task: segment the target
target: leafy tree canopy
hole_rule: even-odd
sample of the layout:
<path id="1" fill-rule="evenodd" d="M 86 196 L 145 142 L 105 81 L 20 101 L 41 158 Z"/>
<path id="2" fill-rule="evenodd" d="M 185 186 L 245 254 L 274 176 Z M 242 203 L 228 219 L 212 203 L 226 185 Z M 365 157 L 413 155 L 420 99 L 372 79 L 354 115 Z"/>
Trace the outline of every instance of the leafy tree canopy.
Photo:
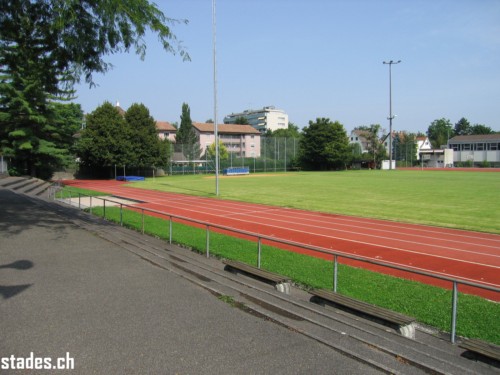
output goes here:
<path id="1" fill-rule="evenodd" d="M 396 135 L 394 140 L 395 148 L 395 159 L 402 161 L 408 161 L 412 162 L 416 160 L 418 146 L 416 141 L 417 135 L 413 133 L 401 132 Z"/>
<path id="2" fill-rule="evenodd" d="M 196 160 L 200 155 L 200 150 L 197 137 L 193 125 L 190 114 L 190 108 L 187 103 L 183 103 L 182 108 L 182 113 L 180 117 L 181 121 L 180 125 L 176 134 L 176 151 L 181 152 L 190 160 Z"/>
<path id="3" fill-rule="evenodd" d="M 235 118 L 234 124 L 244 125 L 248 125 L 249 123 L 246 117 L 242 116 Z"/>
<path id="4" fill-rule="evenodd" d="M 294 125 L 293 123 L 289 123 L 289 125 L 287 129 L 278 129 L 272 132 L 271 136 L 275 137 L 284 138 L 300 138 L 301 134 L 299 129 L 298 126 Z"/>
<path id="5" fill-rule="evenodd" d="M 132 47 L 143 59 L 146 53 L 145 34 L 150 31 L 157 35 L 160 42 L 168 53 L 179 53 L 185 60 L 190 58 L 177 40 L 169 26 L 183 21 L 174 20 L 165 16 L 154 3 L 147 0 L 132 0 L 128 1 L 116 0 L 82 0 L 78 1 L 66 0 L 12 0 L 1 2 L 0 11 L 1 43 L 8 48 L 9 64 L 15 63 L 16 49 L 30 46 L 35 48 L 41 59 L 37 63 L 42 71 L 46 73 L 44 81 L 48 89 L 57 86 L 61 75 L 65 75 L 70 82 L 78 81 L 82 72 L 87 82 L 92 83 L 93 72 L 105 73 L 111 66 L 103 60 L 103 56 L 123 51 L 128 52 Z"/>
<path id="6" fill-rule="evenodd" d="M 443 145 L 447 144 L 449 138 L 454 137 L 454 129 L 449 119 L 442 118 L 433 121 L 428 128 L 427 135 L 433 147 L 437 149 Z"/>
<path id="7" fill-rule="evenodd" d="M 490 127 L 480 124 L 476 124 L 471 127 L 471 134 L 475 135 L 486 134 L 494 134 L 494 132 Z"/>
<path id="8" fill-rule="evenodd" d="M 369 126 L 359 126 L 354 129 L 363 131 L 363 136 L 366 140 L 367 152 L 364 156 L 365 159 L 373 161 L 374 165 L 378 165 L 387 157 L 387 153 L 386 149 L 381 141 L 382 133 L 384 132 L 380 124 L 372 124 Z"/>
<path id="9" fill-rule="evenodd" d="M 81 130 L 80 138 L 77 144 L 77 153 L 84 170 L 89 171 L 95 171 L 97 175 L 111 167 L 128 167 L 145 168 L 167 166 L 170 154 L 169 142 L 160 140 L 156 131 L 156 122 L 150 115 L 149 110 L 142 104 L 133 104 L 122 116 L 112 103 L 106 102 L 91 113 L 87 115 L 85 129 Z"/>
<path id="10" fill-rule="evenodd" d="M 455 124 L 454 129 L 454 135 L 470 135 L 471 133 L 471 125 L 467 119 L 463 118 L 462 118 Z"/>
<path id="11" fill-rule="evenodd" d="M 186 60 L 189 56 L 178 42 L 168 26 L 180 21 L 167 18 L 154 4 L 146 0 L 123 1 L 119 0 L 1 0 L 0 8 L 0 152 L 11 157 L 29 173 L 42 177 L 61 164 L 61 157 L 68 151 L 63 149 L 57 137 L 53 139 L 53 127 L 57 125 L 56 115 L 50 103 L 56 100 L 72 98 L 74 85 L 83 75 L 89 84 L 93 84 L 92 73 L 105 73 L 112 66 L 103 59 L 105 55 L 134 49 L 143 59 L 146 51 L 144 37 L 148 31 L 156 34 L 167 52 L 178 53 Z M 42 176 L 39 172 L 41 165 L 49 171 Z"/>
<path id="12" fill-rule="evenodd" d="M 149 112 L 148 108 L 142 104 L 134 104 L 125 112 L 125 120 L 129 128 L 130 140 L 132 151 L 132 157 L 127 164 L 142 168 L 146 167 L 166 165 L 166 159 L 168 155 L 161 152 L 161 141 L 158 136 L 156 128 L 156 122 Z"/>
<path id="13" fill-rule="evenodd" d="M 332 122 L 327 118 L 319 118 L 314 122 L 310 121 L 308 126 L 303 129 L 303 135 L 299 144 L 300 154 L 300 162 L 305 169 L 321 170 L 344 169 L 351 156 L 347 134 L 342 124 L 338 122 Z"/>
<path id="14" fill-rule="evenodd" d="M 219 153 L 219 160 L 227 160 L 229 157 L 229 153 L 226 147 L 220 139 L 219 141 L 219 145 L 218 149 Z M 206 151 L 208 156 L 213 160 L 215 160 L 215 156 L 216 152 L 215 142 L 213 142 L 207 149 Z"/>
<path id="15" fill-rule="evenodd" d="M 91 113 L 86 116 L 86 128 L 82 130 L 80 138 L 77 145 L 77 153 L 83 166 L 99 168 L 105 167 L 130 165 L 128 161 L 132 159 L 132 150 L 130 141 L 131 135 L 125 119 L 111 103 L 106 102 Z"/>

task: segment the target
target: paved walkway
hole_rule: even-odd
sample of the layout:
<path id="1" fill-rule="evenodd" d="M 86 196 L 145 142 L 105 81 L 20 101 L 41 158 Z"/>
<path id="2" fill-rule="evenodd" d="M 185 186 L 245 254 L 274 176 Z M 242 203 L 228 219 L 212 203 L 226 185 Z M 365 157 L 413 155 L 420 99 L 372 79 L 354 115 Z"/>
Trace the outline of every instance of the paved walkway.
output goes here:
<path id="1" fill-rule="evenodd" d="M 29 357 L 32 351 L 36 357 L 64 357 L 67 351 L 74 360 L 75 374 L 258 374 L 271 373 L 280 374 L 375 373 L 373 369 L 300 334 L 232 307 L 206 291 L 173 273 L 147 262 L 117 246 L 72 223 L 66 218 L 48 210 L 33 199 L 0 188 L 0 357 Z"/>

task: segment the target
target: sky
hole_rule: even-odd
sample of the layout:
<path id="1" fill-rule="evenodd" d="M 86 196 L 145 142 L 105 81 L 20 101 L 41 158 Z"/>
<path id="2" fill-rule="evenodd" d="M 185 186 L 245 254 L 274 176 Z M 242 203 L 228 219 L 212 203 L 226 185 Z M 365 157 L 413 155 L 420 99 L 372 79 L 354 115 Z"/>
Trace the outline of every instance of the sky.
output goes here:
<path id="1" fill-rule="evenodd" d="M 500 0 L 216 0 L 217 119 L 220 124 L 225 115 L 272 105 L 289 114 L 289 121 L 302 128 L 319 117 L 341 122 L 348 132 L 361 125 L 379 124 L 388 131 L 389 125 L 389 66 L 382 61 L 402 61 L 392 66 L 392 99 L 393 127 L 394 131 L 425 132 L 433 120 L 447 118 L 454 124 L 464 116 L 472 124 L 483 124 L 500 132 Z M 91 88 L 84 82 L 77 86 L 77 101 L 88 114 L 107 100 L 126 109 L 133 103 L 143 103 L 157 121 L 180 122 L 182 103 L 190 105 L 192 120 L 199 123 L 214 118 L 214 81 L 212 17 L 212 0 L 157 0 L 156 4 L 168 18 L 189 20 L 188 24 L 176 23 L 170 28 L 191 57 L 191 62 L 184 62 L 180 56 L 165 52 L 154 34 L 148 34 L 146 38 L 147 50 L 145 60 L 132 52 L 107 56 L 105 60 L 113 64 L 114 68 L 104 75 L 93 75 L 97 87 Z"/>

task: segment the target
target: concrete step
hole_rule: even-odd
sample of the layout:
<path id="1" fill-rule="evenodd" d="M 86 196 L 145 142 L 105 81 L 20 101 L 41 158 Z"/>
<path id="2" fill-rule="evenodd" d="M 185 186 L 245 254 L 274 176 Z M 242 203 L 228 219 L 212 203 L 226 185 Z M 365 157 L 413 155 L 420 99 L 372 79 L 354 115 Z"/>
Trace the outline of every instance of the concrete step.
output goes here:
<path id="1" fill-rule="evenodd" d="M 10 176 L 0 179 L 0 187 L 6 188 L 20 193 L 36 196 L 42 195 L 51 185 L 49 182 L 35 178 L 25 177 L 15 177 Z"/>
<path id="2" fill-rule="evenodd" d="M 14 190 L 22 193 L 25 191 L 29 189 L 40 180 L 33 178 L 28 178 L 23 181 L 19 181 L 19 183 L 17 183 L 11 186 L 8 187 L 12 190 Z"/>
<path id="3" fill-rule="evenodd" d="M 28 179 L 25 177 L 21 177 L 10 176 L 0 179 L 0 186 L 6 188 L 11 188 L 12 186 L 16 186 L 25 182 Z"/>
<path id="4" fill-rule="evenodd" d="M 26 191 L 27 194 L 35 196 L 39 196 L 47 193 L 48 188 L 52 185 L 51 183 L 44 181 L 43 182 L 39 184 L 34 188 L 29 191 Z"/>

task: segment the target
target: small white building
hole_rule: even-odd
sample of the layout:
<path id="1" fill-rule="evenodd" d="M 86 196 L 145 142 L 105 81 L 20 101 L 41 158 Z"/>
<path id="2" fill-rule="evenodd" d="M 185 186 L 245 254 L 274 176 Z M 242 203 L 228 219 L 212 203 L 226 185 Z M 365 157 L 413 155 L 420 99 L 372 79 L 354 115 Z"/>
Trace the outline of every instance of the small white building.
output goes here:
<path id="1" fill-rule="evenodd" d="M 238 113 L 232 113 L 224 118 L 224 124 L 234 124 L 237 119 L 242 117 L 246 119 L 250 125 L 261 133 L 264 133 L 268 130 L 274 131 L 280 129 L 288 129 L 289 122 L 287 113 L 283 110 L 277 109 L 273 106 L 266 106 L 259 110 L 248 110 Z"/>
<path id="2" fill-rule="evenodd" d="M 420 150 L 418 153 L 423 167 L 436 168 L 446 168 L 453 167 L 453 149 L 430 149 L 428 150 Z"/>
<path id="3" fill-rule="evenodd" d="M 427 151 L 432 150 L 432 146 L 430 141 L 428 137 L 426 136 L 418 136 L 420 137 L 416 137 L 417 149 L 417 160 L 420 160 L 420 152 L 423 151 Z"/>

